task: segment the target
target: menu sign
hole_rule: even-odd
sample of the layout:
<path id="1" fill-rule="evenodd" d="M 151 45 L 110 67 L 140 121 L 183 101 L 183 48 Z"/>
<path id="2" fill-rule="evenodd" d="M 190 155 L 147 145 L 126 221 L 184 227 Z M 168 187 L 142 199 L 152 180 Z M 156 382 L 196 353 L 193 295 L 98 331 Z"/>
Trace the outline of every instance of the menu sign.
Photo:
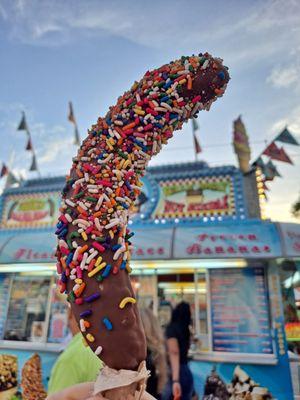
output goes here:
<path id="1" fill-rule="evenodd" d="M 241 269 L 218 269 L 209 271 L 210 277 L 211 299 L 211 310 L 213 350 L 221 352 L 254 353 L 263 354 L 269 354 L 273 353 L 270 325 L 268 299 L 265 273 L 263 268 L 245 268 Z"/>

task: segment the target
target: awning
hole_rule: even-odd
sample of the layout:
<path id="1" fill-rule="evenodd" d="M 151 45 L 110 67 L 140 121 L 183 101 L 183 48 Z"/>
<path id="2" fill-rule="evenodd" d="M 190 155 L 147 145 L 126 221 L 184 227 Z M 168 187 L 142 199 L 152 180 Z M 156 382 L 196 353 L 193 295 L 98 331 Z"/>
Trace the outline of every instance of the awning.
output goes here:
<path id="1" fill-rule="evenodd" d="M 200 226 L 154 227 L 138 227 L 132 231 L 136 232 L 132 240 L 134 245 L 133 260 L 161 260 L 194 259 L 238 258 L 257 259 L 294 256 L 300 256 L 300 224 L 276 224 L 268 222 L 257 221 L 255 222 L 247 222 L 225 223 L 206 226 Z M 56 239 L 52 230 L 50 231 L 31 231 L 19 233 L 0 232 L 0 264 L 19 263 L 43 263 L 55 262 L 54 251 L 56 244 Z"/>

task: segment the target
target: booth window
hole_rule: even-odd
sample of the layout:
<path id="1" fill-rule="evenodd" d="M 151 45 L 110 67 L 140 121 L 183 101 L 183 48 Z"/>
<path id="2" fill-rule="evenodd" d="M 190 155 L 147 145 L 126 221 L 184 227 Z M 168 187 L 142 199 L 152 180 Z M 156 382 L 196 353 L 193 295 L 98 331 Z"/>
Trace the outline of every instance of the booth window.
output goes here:
<path id="1" fill-rule="evenodd" d="M 51 278 L 46 277 L 14 276 L 10 296 L 7 317 L 4 332 L 4 340 L 30 341 L 41 342 L 45 341 L 47 329 L 47 321 L 46 321 L 49 290 Z"/>

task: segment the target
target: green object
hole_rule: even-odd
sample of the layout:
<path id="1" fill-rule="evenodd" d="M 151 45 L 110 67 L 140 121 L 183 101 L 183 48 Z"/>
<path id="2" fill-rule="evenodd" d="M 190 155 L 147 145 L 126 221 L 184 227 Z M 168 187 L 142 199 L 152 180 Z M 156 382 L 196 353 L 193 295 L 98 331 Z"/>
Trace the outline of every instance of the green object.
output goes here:
<path id="1" fill-rule="evenodd" d="M 58 358 L 52 370 L 48 386 L 48 395 L 62 390 L 73 385 L 86 382 L 91 382 L 95 381 L 99 372 L 102 367 L 102 363 L 99 358 L 95 355 L 89 347 L 83 344 L 83 336 L 78 332 L 72 339 L 60 356 Z"/>

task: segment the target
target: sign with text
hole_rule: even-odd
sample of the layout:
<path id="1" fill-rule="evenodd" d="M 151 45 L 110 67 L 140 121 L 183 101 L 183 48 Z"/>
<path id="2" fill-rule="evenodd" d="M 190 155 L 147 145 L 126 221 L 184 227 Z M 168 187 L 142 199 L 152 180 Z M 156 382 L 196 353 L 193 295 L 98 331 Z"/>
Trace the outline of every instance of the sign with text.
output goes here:
<path id="1" fill-rule="evenodd" d="M 281 252 L 279 238 L 275 226 L 271 224 L 258 223 L 248 224 L 237 224 L 201 227 L 177 228 L 175 233 L 174 258 L 267 258 L 280 256 Z"/>
<path id="2" fill-rule="evenodd" d="M 282 236 L 283 242 L 283 254 L 288 257 L 299 257 L 300 255 L 300 224 L 290 223 L 279 223 L 278 225 Z"/>
<path id="3" fill-rule="evenodd" d="M 270 326 L 268 298 L 265 273 L 263 268 L 244 268 L 242 269 L 214 269 L 209 271 L 210 283 L 212 332 L 213 351 L 224 352 L 269 354 L 273 353 Z"/>
<path id="4" fill-rule="evenodd" d="M 0 227 L 3 229 L 16 229 L 50 227 L 55 225 L 58 217 L 60 202 L 60 194 L 57 192 L 40 192 L 40 193 L 16 195 L 11 195 L 5 196 L 2 217 Z"/>
<path id="5" fill-rule="evenodd" d="M 185 218 L 219 213 L 229 215 L 235 214 L 235 204 L 234 202 L 232 178 L 228 176 L 215 177 L 191 178 L 176 180 L 159 182 L 160 192 L 159 201 L 153 215 L 154 218 L 172 218 L 176 217 Z"/>

